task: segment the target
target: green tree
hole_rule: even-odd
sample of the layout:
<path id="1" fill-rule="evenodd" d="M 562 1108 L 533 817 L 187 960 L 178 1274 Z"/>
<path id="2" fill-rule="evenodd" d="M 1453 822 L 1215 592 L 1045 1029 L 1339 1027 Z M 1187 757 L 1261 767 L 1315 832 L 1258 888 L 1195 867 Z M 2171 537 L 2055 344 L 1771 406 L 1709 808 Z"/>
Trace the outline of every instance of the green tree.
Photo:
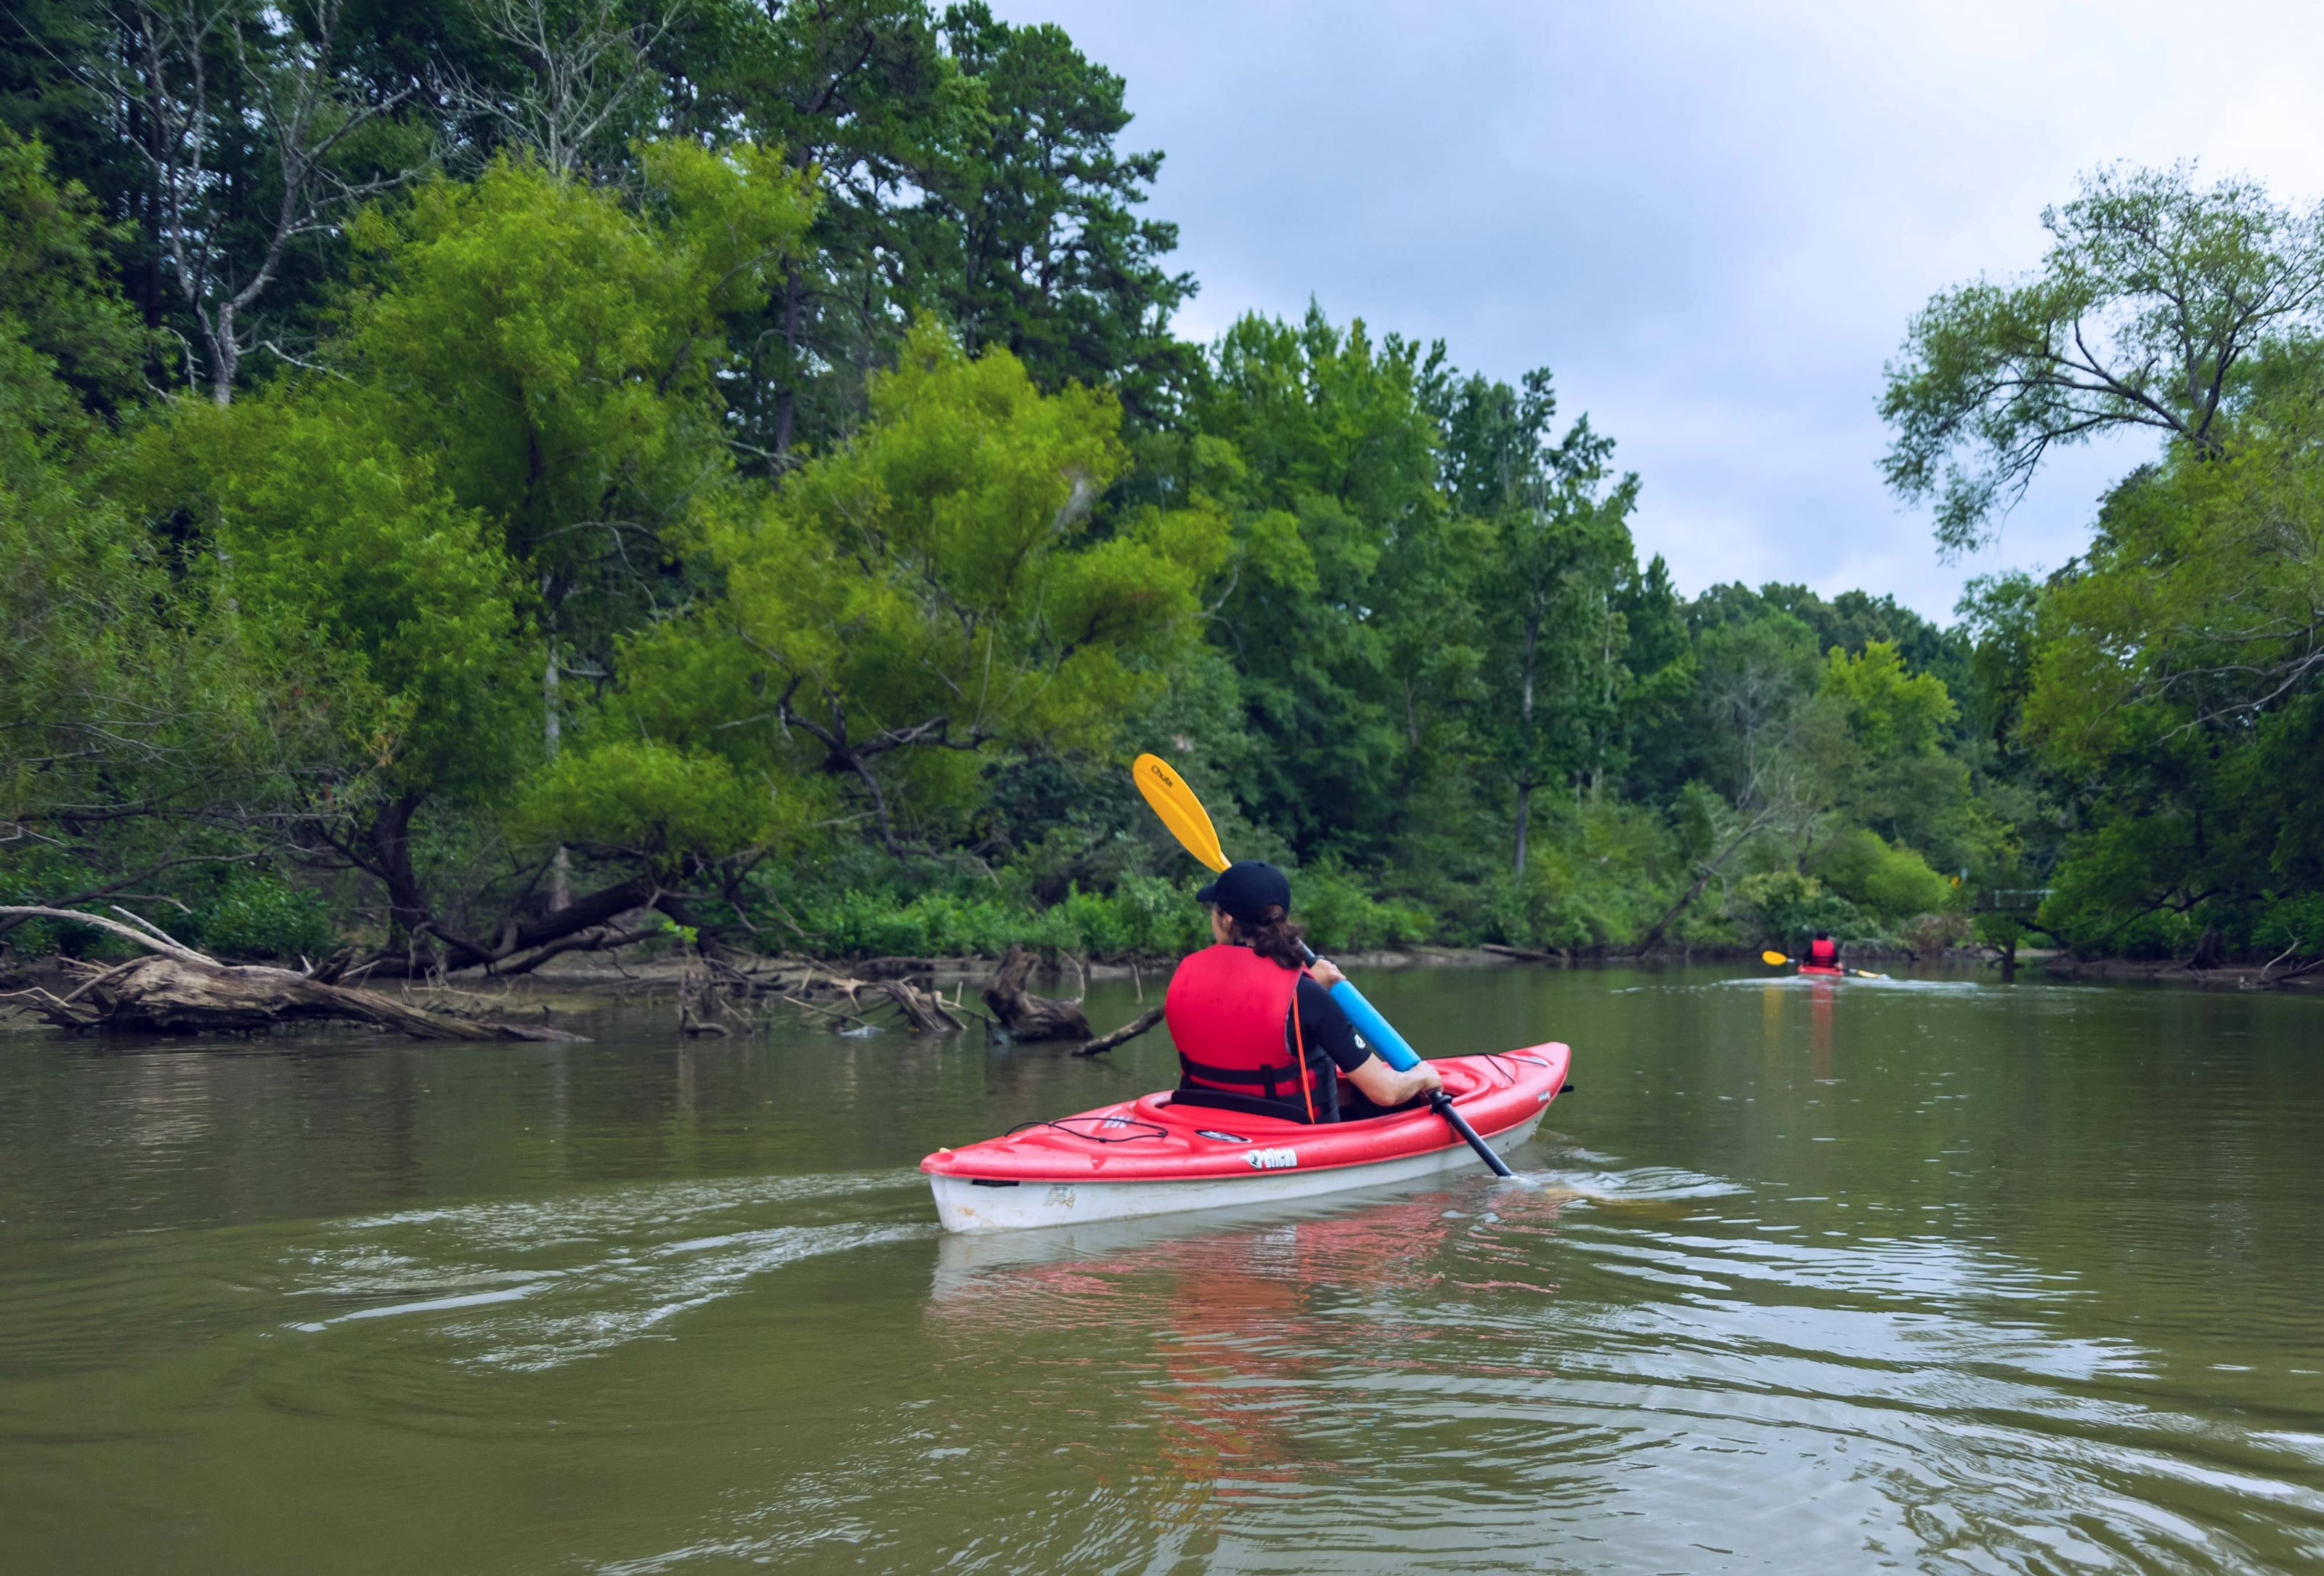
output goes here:
<path id="1" fill-rule="evenodd" d="M 555 760 L 572 699 L 564 681 L 610 682 L 623 634 L 711 589 L 694 567 L 716 519 L 742 506 L 724 442 L 718 381 L 727 358 L 726 314 L 755 309 L 807 219 L 812 197 L 769 154 L 672 144 L 642 149 L 637 203 L 503 158 L 471 184 L 440 180 L 357 226 L 368 287 L 348 300 L 328 373 L 281 380 L 242 410 L 207 418 L 183 405 L 148 440 L 147 484 L 154 509 L 180 511 L 215 547 L 235 604 L 303 708 L 327 710 L 341 749 L 304 800 L 313 834 L 386 889 L 392 942 L 428 939 L 456 964 L 493 962 L 584 929 L 653 897 L 653 880 L 633 869 L 567 904 L 552 884 L 544 912 L 521 912 L 556 852 L 506 840 L 528 775 Z M 475 871 L 429 871 L 425 849 L 459 829 L 505 866 L 479 890 Z"/>
<path id="2" fill-rule="evenodd" d="M 1426 564 L 1422 544 L 1444 529 L 1448 512 L 1436 484 L 1443 355 L 1392 335 L 1376 343 L 1360 321 L 1341 330 L 1314 305 L 1299 325 L 1250 315 L 1220 339 L 1192 406 L 1198 438 L 1175 489 L 1182 497 L 1205 492 L 1230 511 L 1239 550 L 1235 571 L 1217 601 L 1213 637 L 1239 670 L 1246 725 L 1261 742 L 1236 794 L 1254 816 L 1277 828 L 1303 860 L 1337 844 L 1370 857 L 1396 834 L 1409 738 L 1428 729 L 1404 719 L 1405 696 L 1391 672 L 1395 620 L 1444 616 L 1448 610 L 1409 601 L 1383 577 L 1388 569 Z"/>
<path id="3" fill-rule="evenodd" d="M 726 594 L 635 639 L 624 656 L 628 679 L 591 745 L 591 760 L 642 729 L 670 749 L 720 760 L 786 806 L 787 825 L 801 826 L 832 785 L 844 787 L 887 845 L 916 834 L 957 833 L 979 796 L 981 751 L 1110 751 L 1122 715 L 1159 695 L 1168 661 L 1197 638 L 1195 591 L 1221 567 L 1228 549 L 1226 523 L 1210 510 L 1142 511 L 1096 531 L 1091 511 L 1126 460 L 1112 397 L 1074 386 L 1045 397 L 1005 349 L 972 358 L 934 322 L 914 329 L 899 368 L 873 381 L 872 422 L 848 444 L 799 469 L 768 505 L 722 521 L 712 539 Z"/>
<path id="4" fill-rule="evenodd" d="M 1992 530 L 1994 514 L 2019 498 L 2050 450 L 2109 430 L 2147 429 L 2208 459 L 2224 451 L 2223 417 L 2237 401 L 2251 356 L 2270 340 L 2312 325 L 2324 284 L 2324 215 L 2287 211 L 2248 181 L 2199 187 L 2186 165 L 2165 171 L 2109 170 L 2087 179 L 2077 199 L 2042 216 L 2052 240 L 2040 271 L 2021 283 L 1971 283 L 1938 295 L 1913 322 L 1901 358 L 1890 365 L 1881 410 L 1896 433 L 1883 466 L 1890 485 L 1910 499 L 1937 499 L 1937 538 L 1952 551 L 1978 546 Z"/>
<path id="5" fill-rule="evenodd" d="M 1848 824 L 1872 828 L 1889 842 L 1934 853 L 1950 862 L 1961 858 L 1962 828 L 1958 825 L 1969 791 L 1967 768 L 1943 748 L 1959 711 L 1944 683 L 1932 674 L 1911 674 L 1893 646 L 1877 640 L 1854 657 L 1835 647 L 1827 656 L 1820 694 L 1837 725 L 1822 732 L 1813 744 L 1828 804 Z"/>
<path id="6" fill-rule="evenodd" d="M 2220 455 L 2206 459 L 2186 446 L 2127 480 L 2107 499 L 2091 549 L 2043 594 L 2024 726 L 2046 764 L 2068 784 L 2078 813 L 2043 921 L 2079 945 L 2174 948 L 2183 938 L 2212 963 L 2226 945 L 2252 945 L 2273 910 L 2324 886 L 2324 829 L 2307 793 L 2324 733 L 2324 660 L 2314 633 L 2324 621 L 2319 549 L 2324 547 L 2324 474 L 2313 399 L 2292 395 L 2293 383 L 2225 435 Z"/>
<path id="7" fill-rule="evenodd" d="M 50 179 L 43 148 L 0 132 L 0 880 L 20 898 L 70 903 L 109 893 L 193 862 L 248 858 L 250 847 L 213 835 L 213 826 L 264 816 L 268 787 L 254 689 L 233 631 L 219 619 L 199 576 L 119 506 L 106 486 L 115 447 L 104 416 L 127 401 L 135 387 L 143 331 L 104 266 L 108 235 L 84 190 Z"/>
<path id="8" fill-rule="evenodd" d="M 1532 797 L 1544 785 L 1601 774 L 1617 733 L 1626 633 L 1614 594 L 1636 568 L 1628 521 L 1639 488 L 1635 473 L 1613 479 L 1608 467 L 1613 444 L 1593 433 L 1584 417 L 1555 448 L 1540 453 L 1498 515 L 1496 553 L 1485 577 L 1483 598 L 1498 631 L 1487 662 L 1494 682 L 1488 736 L 1514 790 L 1513 842 L 1516 877 L 1521 880 L 1526 869 Z"/>
<path id="9" fill-rule="evenodd" d="M 913 306 L 921 301 L 914 211 L 938 169 L 959 159 L 973 123 L 973 99 L 943 54 L 927 0 L 818 0 L 812 4 L 726 0 L 694 8 L 678 20 L 670 64 L 673 88 L 667 112 L 686 133 L 714 144 L 738 136 L 784 151 L 794 170 L 814 180 L 820 198 L 813 225 L 761 309 L 733 319 L 733 345 L 745 372 L 731 393 L 735 440 L 753 468 L 777 475 L 794 464 L 798 447 L 816 452 L 845 437 L 863 418 L 871 373 L 895 357 Z"/>
<path id="10" fill-rule="evenodd" d="M 1168 272 L 1161 260 L 1176 246 L 1176 226 L 1137 214 L 1162 165 L 1159 152 L 1123 152 L 1116 141 L 1130 121 L 1122 78 L 1083 56 L 1060 27 L 1000 23 L 980 0 L 947 7 L 941 25 L 951 67 L 972 91 L 971 131 L 957 154 L 936 171 L 921 214 L 934 222 L 922 266 L 927 300 L 945 311 L 972 353 L 986 346 L 1006 346 L 1046 391 L 1072 381 L 1112 386 L 1133 427 L 1167 419 L 1194 363 L 1194 353 L 1168 331 L 1171 314 L 1195 291 L 1191 274 Z"/>

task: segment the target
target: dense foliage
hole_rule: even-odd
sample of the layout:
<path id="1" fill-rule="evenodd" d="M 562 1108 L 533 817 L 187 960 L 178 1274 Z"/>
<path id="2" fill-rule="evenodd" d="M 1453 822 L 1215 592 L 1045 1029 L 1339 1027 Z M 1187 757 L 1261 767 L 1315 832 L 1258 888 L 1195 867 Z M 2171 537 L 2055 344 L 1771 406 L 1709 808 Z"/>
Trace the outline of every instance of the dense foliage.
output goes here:
<path id="1" fill-rule="evenodd" d="M 1453 941 L 1579 950 L 1793 944 L 1812 929 L 1919 949 L 2039 929 L 2077 948 L 2218 956 L 2324 949 L 2324 822 L 2302 791 L 2319 757 L 2318 226 L 2242 186 L 2199 189 L 2185 172 L 2107 174 L 2050 221 L 2058 244 L 2036 278 L 1940 296 L 1891 370 L 1892 481 L 1940 500 L 1942 539 L 1973 543 L 2051 447 L 2114 423 L 2153 429 L 2163 449 L 2107 499 L 2090 550 L 2054 576 L 1981 581 L 1951 630 L 1868 594 L 1724 585 L 1686 600 L 1629 535 L 1641 484 L 1585 417 L 1564 419 L 1547 369 L 1504 384 L 1363 322 L 1246 317 L 1208 346 L 1169 332 L 1194 281 L 1167 266 L 1176 231 L 1143 210 L 1161 156 L 1124 147 L 1123 84 L 1055 28 L 1010 26 L 980 5 L 460 0 L 415 6 L 55 4 L 0 23 L 0 892 L 61 905 L 131 901 L 214 949 L 289 959 L 355 946 L 377 972 L 522 964 L 549 948 L 659 932 L 656 908 L 725 945 L 837 953 L 994 952 L 1013 941 L 1120 954 L 1193 945 L 1192 870 L 1129 791 L 1127 757 L 1157 749 L 1204 793 L 1231 849 L 1298 866 L 1301 916 L 1331 947 Z M 14 954 L 100 944 L 47 922 L 0 929 Z"/>

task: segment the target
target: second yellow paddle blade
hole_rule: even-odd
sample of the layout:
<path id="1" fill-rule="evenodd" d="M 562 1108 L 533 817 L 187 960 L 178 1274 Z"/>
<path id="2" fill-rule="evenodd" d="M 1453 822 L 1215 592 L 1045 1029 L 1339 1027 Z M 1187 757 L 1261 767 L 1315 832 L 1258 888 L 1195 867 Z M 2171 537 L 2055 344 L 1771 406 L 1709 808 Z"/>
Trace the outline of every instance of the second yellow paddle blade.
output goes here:
<path id="1" fill-rule="evenodd" d="M 1230 863 L 1221 849 L 1215 830 L 1195 794 L 1166 762 L 1151 753 L 1139 755 L 1132 765 L 1133 780 L 1151 808 L 1188 852 L 1214 871 L 1223 871 Z"/>
<path id="2" fill-rule="evenodd" d="M 1766 951 L 1762 954 L 1763 960 L 1767 965 L 1777 967 L 1788 965 L 1792 960 L 1783 954 L 1771 951 Z"/>

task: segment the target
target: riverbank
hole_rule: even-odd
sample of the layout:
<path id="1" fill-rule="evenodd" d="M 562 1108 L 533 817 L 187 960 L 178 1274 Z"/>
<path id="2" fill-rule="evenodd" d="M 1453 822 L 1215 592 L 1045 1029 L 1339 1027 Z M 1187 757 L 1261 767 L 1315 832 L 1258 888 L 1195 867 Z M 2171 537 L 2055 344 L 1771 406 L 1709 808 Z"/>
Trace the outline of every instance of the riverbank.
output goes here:
<path id="1" fill-rule="evenodd" d="M 411 1007 L 478 1021 L 558 1024 L 667 1002 L 682 1024 L 700 1025 L 716 981 L 706 982 L 702 961 L 652 942 L 652 955 L 576 952 L 519 977 L 460 976 L 438 982 L 399 982 L 387 992 Z M 720 950 L 717 962 L 763 1002 L 808 985 L 910 982 L 954 999 L 972 995 L 996 974 L 1002 960 L 987 956 L 822 958 L 790 954 L 755 957 Z M 1336 962 L 1364 972 L 1456 970 L 1665 968 L 1757 962 L 1759 954 L 1739 946 L 1673 950 L 1643 959 L 1609 954 L 1536 952 L 1495 945 L 1413 947 L 1340 954 Z M 2024 949 L 2017 955 L 2021 973 L 2067 982 L 2151 984 L 2208 991 L 2310 991 L 2324 987 L 2324 968 L 2301 971 L 2251 961 L 2201 971 L 2168 960 L 2078 959 L 2060 951 Z M 1096 961 L 1053 954 L 1043 959 L 1034 976 L 1044 990 L 1078 998 L 1090 983 L 1130 982 L 1137 1000 L 1165 987 L 1177 959 L 1159 954 Z M 1994 970 L 1992 955 L 1958 948 L 1938 959 L 1917 960 L 1909 953 L 1850 952 L 1854 966 L 1889 970 L 1920 962 Z M 46 1021 L 19 1005 L 0 1000 L 0 1033 L 51 1032 Z M 62 976 L 54 959 L 18 969 L 7 982 L 11 990 L 55 985 Z"/>

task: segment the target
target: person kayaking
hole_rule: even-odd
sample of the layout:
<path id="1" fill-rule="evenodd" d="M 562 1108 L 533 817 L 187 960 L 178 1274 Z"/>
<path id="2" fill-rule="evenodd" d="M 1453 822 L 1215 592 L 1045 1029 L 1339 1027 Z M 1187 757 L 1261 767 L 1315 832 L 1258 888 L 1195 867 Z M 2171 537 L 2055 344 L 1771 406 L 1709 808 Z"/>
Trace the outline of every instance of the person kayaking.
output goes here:
<path id="1" fill-rule="evenodd" d="M 1214 945 L 1182 960 L 1166 992 L 1165 1018 L 1178 1050 L 1183 1077 L 1174 1101 L 1314 1123 L 1352 1120 L 1394 1110 L 1443 1086 L 1428 1062 L 1400 1073 L 1373 1053 L 1328 992 L 1345 977 L 1332 963 L 1307 960 L 1300 928 L 1288 920 L 1292 890 L 1282 870 L 1264 862 L 1237 862 L 1195 895 L 1208 906 Z"/>
<path id="2" fill-rule="evenodd" d="M 1812 935 L 1803 961 L 1806 966 L 1821 969 L 1837 970 L 1839 966 L 1839 956 L 1836 944 L 1825 931 L 1819 930 Z"/>

